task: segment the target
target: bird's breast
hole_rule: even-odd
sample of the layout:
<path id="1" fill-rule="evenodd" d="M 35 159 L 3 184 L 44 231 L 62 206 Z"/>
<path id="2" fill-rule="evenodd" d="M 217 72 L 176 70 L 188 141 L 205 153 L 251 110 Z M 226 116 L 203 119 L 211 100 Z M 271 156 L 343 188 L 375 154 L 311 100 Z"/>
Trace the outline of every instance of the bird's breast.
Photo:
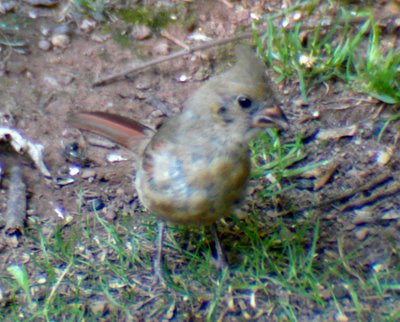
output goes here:
<path id="1" fill-rule="evenodd" d="M 239 203 L 243 196 L 250 171 L 250 165 L 249 154 L 247 146 L 239 145 L 233 148 L 210 149 L 204 148 L 184 147 L 160 140 L 152 141 L 145 151 L 137 173 L 136 185 L 141 201 L 150 212 L 165 220 L 180 223 L 197 223 L 206 224 L 211 223 L 220 217 L 228 215 L 233 205 Z"/>

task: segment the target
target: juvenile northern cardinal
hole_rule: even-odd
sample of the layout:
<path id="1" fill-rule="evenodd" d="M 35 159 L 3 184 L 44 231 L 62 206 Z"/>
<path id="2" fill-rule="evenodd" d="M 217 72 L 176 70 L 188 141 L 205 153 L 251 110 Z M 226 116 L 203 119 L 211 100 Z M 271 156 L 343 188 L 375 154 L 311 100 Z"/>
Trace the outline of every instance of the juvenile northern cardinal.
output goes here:
<path id="1" fill-rule="evenodd" d="M 69 122 L 72 126 L 97 133 L 130 148 L 138 137 L 152 137 L 139 158 L 135 184 L 141 201 L 151 214 L 155 214 L 159 219 L 159 231 L 156 256 L 154 264 L 156 278 L 163 278 L 161 266 L 164 221 L 182 224 L 195 224 L 210 225 L 216 246 L 219 269 L 224 266 L 224 258 L 214 225 L 217 219 L 229 215 L 235 205 L 239 204 L 244 195 L 250 172 L 250 159 L 248 141 L 256 135 L 260 128 L 275 127 L 286 129 L 288 125 L 285 115 L 280 108 L 272 90 L 262 62 L 248 47 L 238 46 L 236 50 L 237 62 L 233 68 L 207 81 L 187 100 L 181 113 L 168 119 L 155 134 L 152 130 L 137 122 L 112 114 L 102 112 L 80 113 L 71 116 Z"/>

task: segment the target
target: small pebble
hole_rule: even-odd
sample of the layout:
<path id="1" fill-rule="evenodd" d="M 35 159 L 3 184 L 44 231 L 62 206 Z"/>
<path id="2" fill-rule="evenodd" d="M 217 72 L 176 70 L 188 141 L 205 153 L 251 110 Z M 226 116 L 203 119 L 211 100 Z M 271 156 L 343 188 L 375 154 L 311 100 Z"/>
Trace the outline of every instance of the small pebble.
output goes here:
<path id="1" fill-rule="evenodd" d="M 50 75 L 46 75 L 43 77 L 43 81 L 49 86 L 58 88 L 63 87 L 67 85 L 71 84 L 74 79 L 73 75 L 54 75 L 56 76 Z"/>
<path id="2" fill-rule="evenodd" d="M 339 311 L 336 315 L 335 313 L 335 321 L 340 322 L 348 322 L 349 320 L 349 319 L 344 313 L 340 312 Z"/>
<path id="3" fill-rule="evenodd" d="M 108 306 L 106 301 L 92 301 L 88 306 L 92 314 L 100 316 L 105 312 Z"/>
<path id="4" fill-rule="evenodd" d="M 281 25 L 284 29 L 285 28 L 290 24 L 290 20 L 288 18 L 284 18 L 281 23 Z"/>
<path id="5" fill-rule="evenodd" d="M 30 258 L 29 254 L 23 253 L 25 254 L 20 255 L 20 259 L 21 263 L 24 263 L 25 264 L 29 262 L 31 258 Z"/>
<path id="6" fill-rule="evenodd" d="M 321 141 L 328 140 L 332 140 L 341 138 L 346 137 L 350 137 L 355 135 L 358 129 L 358 125 L 350 125 L 352 126 L 335 128 L 324 129 L 320 129 L 316 136 L 316 139 Z"/>
<path id="7" fill-rule="evenodd" d="M 134 40 L 142 40 L 147 39 L 151 37 L 151 29 L 148 27 L 144 25 L 134 25 L 131 34 Z"/>
<path id="8" fill-rule="evenodd" d="M 65 212 L 63 208 L 61 207 L 55 207 L 54 210 L 58 218 L 63 219 L 65 219 Z"/>
<path id="9" fill-rule="evenodd" d="M 250 15 L 250 17 L 252 20 L 259 21 L 262 17 L 260 14 L 251 12 Z"/>
<path id="10" fill-rule="evenodd" d="M 39 16 L 38 15 L 37 12 L 33 11 L 29 11 L 28 16 L 30 17 L 28 18 L 35 19 Z"/>
<path id="11" fill-rule="evenodd" d="M 123 188 L 119 187 L 118 189 L 117 187 L 116 194 L 116 195 L 120 195 L 120 196 L 125 194 L 125 190 Z"/>
<path id="12" fill-rule="evenodd" d="M 73 183 L 76 181 L 72 178 L 58 178 L 56 179 L 55 180 L 56 184 L 58 184 L 60 186 L 65 186 Z"/>
<path id="13" fill-rule="evenodd" d="M 292 15 L 293 20 L 298 21 L 302 18 L 302 16 L 301 12 L 294 12 Z"/>
<path id="14" fill-rule="evenodd" d="M 111 38 L 111 35 L 109 34 L 102 34 L 98 33 L 94 33 L 90 35 L 91 40 L 92 40 L 99 43 L 105 42 L 107 40 Z"/>
<path id="15" fill-rule="evenodd" d="M 128 159 L 117 153 L 110 153 L 106 158 L 108 162 L 112 163 L 115 162 L 125 161 L 128 160 Z"/>
<path id="16" fill-rule="evenodd" d="M 68 35 L 64 34 L 56 34 L 52 36 L 50 40 L 53 46 L 59 48 L 61 48 L 66 49 L 70 42 L 70 38 Z"/>
<path id="17" fill-rule="evenodd" d="M 381 264 L 383 263 L 377 262 L 375 264 L 374 262 L 371 266 L 374 271 L 378 273 L 383 271 L 386 267 L 386 265 Z"/>
<path id="18" fill-rule="evenodd" d="M 391 210 L 393 211 L 389 211 L 385 213 L 382 217 L 383 220 L 395 220 L 400 219 L 400 213 L 399 211 Z"/>
<path id="19" fill-rule="evenodd" d="M 38 284 L 45 284 L 47 281 L 47 277 L 43 275 L 39 276 L 39 277 L 36 282 Z"/>
<path id="20" fill-rule="evenodd" d="M 96 21 L 89 19 L 84 19 L 79 25 L 79 29 L 87 33 L 91 32 L 92 31 L 96 28 L 97 24 Z"/>
<path id="21" fill-rule="evenodd" d="M 61 57 L 60 56 L 56 56 L 54 57 L 50 57 L 48 61 L 49 64 L 53 65 L 57 65 L 61 63 L 62 61 Z"/>
<path id="22" fill-rule="evenodd" d="M 380 165 L 382 166 L 385 165 L 392 159 L 393 153 L 394 152 L 392 148 L 388 147 L 377 152 L 376 158 L 376 162 Z"/>
<path id="23" fill-rule="evenodd" d="M 313 63 L 313 59 L 312 56 L 302 54 L 302 55 L 299 56 L 299 63 L 304 66 L 309 68 L 312 67 Z"/>
<path id="24" fill-rule="evenodd" d="M 366 223 L 373 221 L 373 217 L 371 212 L 367 210 L 355 210 L 356 216 L 353 220 L 352 223 L 356 225 Z"/>
<path id="25" fill-rule="evenodd" d="M 365 239 L 368 235 L 370 231 L 368 228 L 364 227 L 362 228 L 360 228 L 355 231 L 355 234 L 358 240 L 362 241 L 365 240 Z"/>
<path id="26" fill-rule="evenodd" d="M 210 41 L 213 39 L 209 37 L 204 34 L 198 33 L 194 33 L 190 35 L 189 35 L 188 39 L 198 41 L 204 41 L 202 42 Z"/>
<path id="27" fill-rule="evenodd" d="M 91 177 L 96 177 L 96 171 L 92 169 L 84 169 L 82 172 L 81 177 L 84 179 L 93 178 Z"/>
<path id="28" fill-rule="evenodd" d="M 182 82 L 187 82 L 188 80 L 188 76 L 184 74 L 181 74 L 177 79 L 178 81 L 184 83 Z"/>
<path id="29" fill-rule="evenodd" d="M 169 46 L 167 42 L 163 41 L 158 41 L 160 42 L 156 43 L 152 49 L 152 54 L 155 56 L 163 56 L 168 54 L 169 52 Z"/>
<path id="30" fill-rule="evenodd" d="M 78 166 L 70 166 L 68 172 L 69 170 L 69 175 L 74 176 L 78 174 L 80 172 L 81 168 Z"/>
<path id="31" fill-rule="evenodd" d="M 52 47 L 52 44 L 47 40 L 43 39 L 38 42 L 38 46 L 41 50 L 45 51 L 49 51 Z"/>
<path id="32" fill-rule="evenodd" d="M 305 99 L 299 98 L 297 99 L 295 99 L 291 102 L 295 105 L 293 106 L 300 107 L 304 107 L 309 105 L 303 100 Z"/>

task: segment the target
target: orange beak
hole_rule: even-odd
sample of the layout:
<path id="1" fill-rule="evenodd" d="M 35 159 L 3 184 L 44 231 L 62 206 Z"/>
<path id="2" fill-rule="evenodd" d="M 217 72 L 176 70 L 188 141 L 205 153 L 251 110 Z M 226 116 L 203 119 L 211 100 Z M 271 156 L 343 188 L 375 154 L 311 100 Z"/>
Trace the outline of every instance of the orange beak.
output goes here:
<path id="1" fill-rule="evenodd" d="M 282 109 L 278 105 L 273 107 L 265 108 L 258 112 L 253 118 L 252 123 L 252 127 L 257 128 L 280 128 L 284 130 L 287 130 L 289 126 L 289 123 Z"/>

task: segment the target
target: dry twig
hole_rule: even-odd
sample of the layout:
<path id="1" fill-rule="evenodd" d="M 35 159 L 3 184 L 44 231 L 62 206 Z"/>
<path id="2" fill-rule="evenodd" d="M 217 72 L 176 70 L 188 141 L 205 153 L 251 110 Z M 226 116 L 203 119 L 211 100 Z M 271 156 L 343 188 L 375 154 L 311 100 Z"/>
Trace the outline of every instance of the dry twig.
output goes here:
<path id="1" fill-rule="evenodd" d="M 400 184 L 396 183 L 390 187 L 381 191 L 376 192 L 369 196 L 362 198 L 359 199 L 340 208 L 341 211 L 344 211 L 370 204 L 377 200 L 382 199 L 382 198 L 396 194 L 400 191 Z"/>
<path id="2" fill-rule="evenodd" d="M 332 204 L 343 200 L 348 199 L 358 193 L 373 190 L 377 186 L 393 178 L 390 172 L 385 172 L 380 174 L 364 185 L 358 186 L 331 197 L 325 198 L 325 200 L 321 202 L 315 204 L 303 206 L 298 208 L 285 211 L 276 214 L 276 216 L 281 216 L 285 215 L 289 213 L 307 211 L 305 210 L 324 208 Z M 355 201 L 351 204 L 345 205 L 341 208 L 342 211 L 371 202 L 379 198 L 394 194 L 400 190 L 400 184 L 396 184 L 389 188 L 384 191 L 380 191 L 368 197 Z"/>
<path id="3" fill-rule="evenodd" d="M 17 164 L 11 167 L 10 176 L 10 184 L 8 196 L 7 206 L 7 210 L 5 215 L 6 227 L 9 229 L 17 229 L 23 226 L 24 221 L 26 214 L 26 186 L 22 178 L 22 172 L 20 166 Z"/>
<path id="4" fill-rule="evenodd" d="M 341 201 L 345 199 L 347 199 L 360 192 L 368 191 L 373 189 L 377 186 L 391 179 L 392 179 L 392 175 L 390 173 L 386 172 L 381 174 L 380 174 L 369 182 L 363 185 L 355 187 L 352 189 L 345 191 L 322 202 L 307 208 L 322 208 L 327 206 L 335 202 Z"/>
<path id="5" fill-rule="evenodd" d="M 97 79 L 92 85 L 95 86 L 103 85 L 110 82 L 114 81 L 119 78 L 123 77 L 131 73 L 137 73 L 143 70 L 161 63 L 175 59 L 195 52 L 201 50 L 205 50 L 214 47 L 226 44 L 232 42 L 242 40 L 253 36 L 253 31 L 247 32 L 241 35 L 227 38 L 220 39 L 195 46 L 173 53 L 167 56 L 157 58 L 148 62 L 146 62 L 138 66 L 131 67 L 119 72 Z"/>

